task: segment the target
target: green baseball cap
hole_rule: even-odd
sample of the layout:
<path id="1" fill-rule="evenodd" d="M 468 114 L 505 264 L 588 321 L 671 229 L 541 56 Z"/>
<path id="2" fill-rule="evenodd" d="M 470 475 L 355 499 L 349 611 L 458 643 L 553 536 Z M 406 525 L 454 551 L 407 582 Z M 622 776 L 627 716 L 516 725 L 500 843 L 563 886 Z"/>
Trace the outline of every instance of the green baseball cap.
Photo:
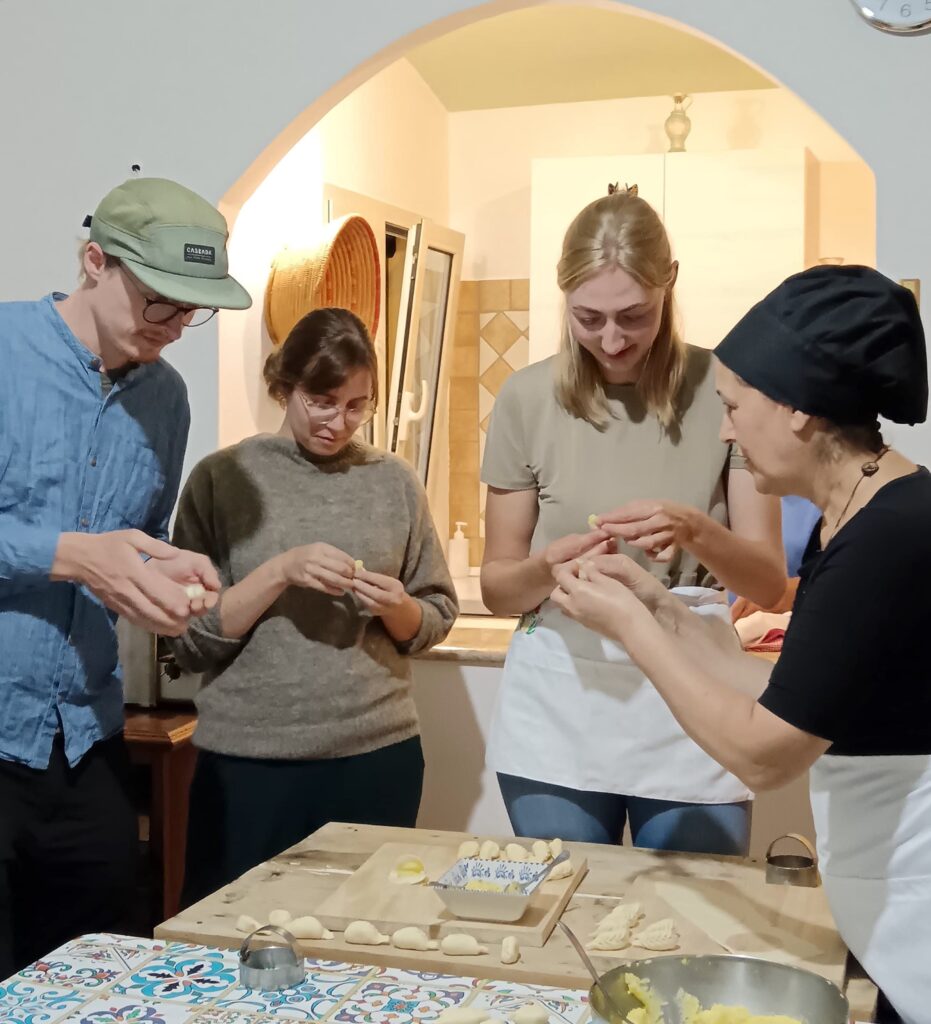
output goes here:
<path id="1" fill-rule="evenodd" d="M 227 224 L 221 213 L 196 193 L 173 181 L 157 178 L 133 178 L 115 188 L 104 197 L 91 218 L 89 240 L 98 244 L 105 253 L 121 260 L 140 282 L 168 300 L 185 305 L 246 310 L 253 302 L 247 290 L 228 273 Z"/>

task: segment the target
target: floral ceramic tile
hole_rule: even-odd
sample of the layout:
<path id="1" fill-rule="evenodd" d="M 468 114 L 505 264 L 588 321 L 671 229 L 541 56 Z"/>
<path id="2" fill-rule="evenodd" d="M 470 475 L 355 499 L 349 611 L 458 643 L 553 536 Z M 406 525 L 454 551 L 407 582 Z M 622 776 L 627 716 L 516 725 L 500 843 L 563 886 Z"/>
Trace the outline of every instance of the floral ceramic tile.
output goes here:
<path id="1" fill-rule="evenodd" d="M 304 962 L 309 973 L 321 972 L 327 974 L 339 974 L 360 979 L 367 978 L 377 970 L 372 965 L 354 964 L 341 961 L 333 961 L 321 959 L 308 958 Z"/>
<path id="2" fill-rule="evenodd" d="M 46 1024 L 59 1019 L 69 1010 L 80 1007 L 86 996 L 72 987 L 48 984 L 14 978 L 0 984 L 0 1018 L 4 1024 Z"/>
<path id="3" fill-rule="evenodd" d="M 135 936 L 129 936 L 112 933 L 88 933 L 61 947 L 59 951 L 62 952 L 69 948 L 75 943 L 97 945 L 105 945 L 116 944 L 125 948 L 130 947 L 155 951 L 164 950 L 168 945 L 167 941 Z"/>
<path id="4" fill-rule="evenodd" d="M 266 1013 L 276 1020 L 284 1019 L 314 1021 L 321 1020 L 359 987 L 360 979 L 343 974 L 329 974 L 317 971 L 307 974 L 302 985 L 276 992 L 263 992 L 255 990 L 236 988 L 217 1001 L 217 1008 L 256 1013 Z"/>
<path id="5" fill-rule="evenodd" d="M 222 1009 L 214 1007 L 209 1009 L 199 1011 L 194 1019 L 193 1024 L 272 1024 L 281 1018 L 270 1017 L 265 1014 L 257 1015 L 251 1012 L 244 1012 L 232 1009 Z"/>
<path id="6" fill-rule="evenodd" d="M 235 954 L 219 950 L 207 950 L 202 947 L 189 947 L 182 944 L 172 944 L 169 949 L 126 977 L 115 985 L 113 990 L 115 994 L 147 999 L 202 1004 L 216 1001 L 237 983 L 238 973 Z"/>
<path id="7" fill-rule="evenodd" d="M 188 1005 L 148 1001 L 110 994 L 112 995 L 95 998 L 81 1008 L 58 1020 L 55 1024 L 187 1024 L 194 1019 L 196 1009 Z"/>
<path id="8" fill-rule="evenodd" d="M 27 980 L 71 985 L 86 989 L 101 989 L 122 978 L 159 954 L 154 949 L 130 945 L 126 946 L 119 943 L 102 944 L 86 942 L 79 939 L 68 943 L 60 949 L 22 970 L 16 977 Z"/>
<path id="9" fill-rule="evenodd" d="M 440 985 L 444 987 L 471 989 L 482 983 L 476 979 L 455 974 L 413 970 L 396 967 L 376 967 L 374 971 L 373 980 L 391 980 L 401 983 L 420 985 L 425 983 L 429 985 Z"/>
<path id="10" fill-rule="evenodd" d="M 485 983 L 469 1006 L 488 1010 L 493 1016 L 506 1018 L 525 1004 L 532 1001 L 542 1005 L 550 1014 L 551 1024 L 554 1018 L 567 1024 L 580 1024 L 588 1015 L 588 993 L 584 990 L 567 990 L 500 981 L 490 981 Z"/>
<path id="11" fill-rule="evenodd" d="M 447 985 L 441 981 L 434 984 L 422 979 L 419 984 L 402 979 L 394 980 L 384 979 L 366 981 L 333 1015 L 329 1020 L 346 1024 L 415 1024 L 433 1020 L 445 1009 L 464 1004 L 473 991 L 471 985 Z M 401 975 L 408 972 L 396 972 L 396 977 Z M 470 979 L 455 979 L 467 983 Z"/>

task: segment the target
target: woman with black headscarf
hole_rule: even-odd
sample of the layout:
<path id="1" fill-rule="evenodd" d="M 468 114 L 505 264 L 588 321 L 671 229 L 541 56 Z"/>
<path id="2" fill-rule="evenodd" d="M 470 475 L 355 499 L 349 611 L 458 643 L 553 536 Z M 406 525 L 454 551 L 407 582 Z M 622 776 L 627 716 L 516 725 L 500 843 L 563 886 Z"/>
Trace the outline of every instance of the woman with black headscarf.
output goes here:
<path id="1" fill-rule="evenodd" d="M 931 475 L 883 442 L 877 418 L 915 424 L 926 417 L 928 393 L 925 339 L 913 295 L 869 267 L 818 267 L 788 279 L 748 313 L 718 347 L 717 385 L 725 408 L 721 439 L 740 445 L 760 492 L 806 496 L 823 510 L 801 570 L 801 582 L 780 659 L 775 666 L 742 652 L 726 628 L 692 614 L 650 576 L 624 556 L 608 555 L 559 567 L 553 599 L 565 613 L 625 646 L 694 740 L 753 790 L 776 788 L 810 769 L 811 795 L 825 890 L 841 935 L 906 1024 L 931 1020 L 931 684 L 926 641 L 931 617 Z"/>

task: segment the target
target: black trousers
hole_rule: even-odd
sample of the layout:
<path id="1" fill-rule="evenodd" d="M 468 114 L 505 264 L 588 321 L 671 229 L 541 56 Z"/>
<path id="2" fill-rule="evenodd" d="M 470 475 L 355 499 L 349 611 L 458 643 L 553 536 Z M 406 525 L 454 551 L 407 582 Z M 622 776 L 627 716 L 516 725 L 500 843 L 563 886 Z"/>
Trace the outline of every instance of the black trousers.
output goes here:
<path id="1" fill-rule="evenodd" d="M 39 770 L 0 760 L 0 979 L 5 978 L 79 934 L 100 931 L 125 931 L 132 916 L 138 849 L 138 825 L 131 795 L 129 760 L 122 735 L 95 744 L 73 769 L 66 764 L 61 737 L 56 737 L 48 769 Z"/>
<path id="2" fill-rule="evenodd" d="M 415 827 L 421 796 L 425 765 L 419 736 L 369 753 L 342 758 L 308 761 L 237 758 L 200 750 L 191 787 L 183 906 L 188 906 L 233 881 L 249 869 L 296 844 L 331 820 L 364 824 Z"/>

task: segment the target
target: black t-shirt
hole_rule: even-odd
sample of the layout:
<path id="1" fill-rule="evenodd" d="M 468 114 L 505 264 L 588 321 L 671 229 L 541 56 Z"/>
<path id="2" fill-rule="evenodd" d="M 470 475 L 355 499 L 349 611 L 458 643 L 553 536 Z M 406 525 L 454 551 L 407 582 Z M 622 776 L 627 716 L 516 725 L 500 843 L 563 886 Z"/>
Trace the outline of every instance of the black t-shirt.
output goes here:
<path id="1" fill-rule="evenodd" d="M 779 717 L 800 729 L 832 742 L 828 753 L 843 755 L 931 754 L 931 475 L 922 467 L 917 472 L 887 483 L 830 541 L 822 553 L 816 528 L 800 571 L 801 582 L 781 654 L 759 703 Z"/>

